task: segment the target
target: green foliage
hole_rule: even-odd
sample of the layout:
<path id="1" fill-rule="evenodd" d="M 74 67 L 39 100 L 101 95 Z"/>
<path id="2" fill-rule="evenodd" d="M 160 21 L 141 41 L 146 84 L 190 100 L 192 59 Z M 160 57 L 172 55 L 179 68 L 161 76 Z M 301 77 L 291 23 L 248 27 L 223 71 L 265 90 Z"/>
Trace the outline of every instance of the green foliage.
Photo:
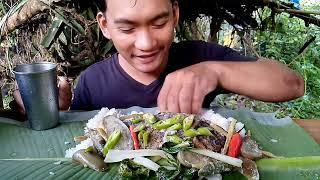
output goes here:
<path id="1" fill-rule="evenodd" d="M 307 28 L 302 20 L 295 18 L 291 18 L 287 15 L 278 15 L 276 18 L 276 24 L 282 24 L 280 29 L 276 28 L 275 31 L 262 31 L 257 33 L 256 39 L 258 50 L 262 56 L 279 60 L 298 72 L 304 78 L 306 86 L 305 89 L 305 95 L 299 99 L 289 102 L 268 105 L 273 109 L 282 109 L 282 115 L 289 115 L 296 118 L 320 118 L 320 63 L 319 59 L 320 55 L 320 28 L 312 25 Z M 317 38 L 300 54 L 298 53 L 305 43 L 313 36 Z"/>
<path id="2" fill-rule="evenodd" d="M 320 45 L 320 28 L 316 26 L 307 24 L 302 20 L 297 18 L 291 17 L 287 14 L 281 14 L 275 15 L 274 20 L 271 14 L 271 9 L 265 8 L 259 11 L 262 30 L 256 31 L 254 41 L 253 43 L 258 53 L 263 57 L 274 59 L 276 59 L 292 68 L 302 76 L 305 81 L 305 96 L 289 102 L 279 103 L 266 103 L 259 101 L 249 99 L 239 95 L 225 96 L 221 96 L 216 99 L 219 105 L 234 109 L 241 107 L 246 107 L 254 111 L 263 112 L 275 112 L 279 118 L 280 117 L 289 116 L 294 118 L 309 119 L 320 119 Z M 306 10 L 314 11 L 318 9 L 320 4 L 309 6 Z M 304 49 L 303 48 L 307 41 L 313 38 L 315 36 L 315 40 L 311 42 L 311 44 Z"/>
<path id="3" fill-rule="evenodd" d="M 13 96 L 9 95 L 7 95 L 3 97 L 3 105 L 4 109 L 10 109 L 9 103 L 12 101 L 13 101 Z"/>
<path id="4" fill-rule="evenodd" d="M 221 96 L 217 99 L 217 103 L 221 106 L 225 106 L 234 109 L 240 107 L 247 107 L 254 111 L 263 112 L 275 112 L 278 117 L 291 116 L 289 117 L 307 119 L 320 118 L 320 58 L 320 28 L 312 25 L 308 27 L 305 26 L 304 21 L 296 18 L 292 18 L 287 15 L 280 14 L 275 17 L 275 25 L 273 25 L 269 16 L 270 11 L 264 11 L 262 15 L 266 17 L 262 22 L 264 29 L 263 31 L 257 31 L 254 41 L 257 51 L 261 56 L 276 59 L 286 64 L 300 74 L 305 79 L 305 96 L 289 102 L 279 103 L 266 103 L 259 101 L 248 99 L 244 97 L 236 95 L 230 96 Z M 313 37 L 317 37 L 301 54 L 299 52 L 306 42 Z"/>

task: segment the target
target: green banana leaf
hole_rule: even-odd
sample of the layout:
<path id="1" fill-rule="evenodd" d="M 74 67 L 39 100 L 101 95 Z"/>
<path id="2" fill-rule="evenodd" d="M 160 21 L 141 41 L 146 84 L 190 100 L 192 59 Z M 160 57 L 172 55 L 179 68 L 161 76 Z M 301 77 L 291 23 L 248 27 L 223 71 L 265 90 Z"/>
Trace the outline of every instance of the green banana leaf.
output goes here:
<path id="1" fill-rule="evenodd" d="M 75 146 L 73 139 L 74 136 L 84 135 L 83 128 L 87 120 L 94 116 L 99 111 L 89 111 L 87 112 L 68 112 L 60 113 L 60 124 L 55 128 L 49 130 L 39 131 L 35 131 L 28 128 L 26 122 L 22 123 L 10 119 L 0 118 L 0 179 L 101 179 L 122 179 L 117 174 L 117 165 L 109 165 L 108 172 L 96 172 L 71 161 L 71 159 L 64 158 L 65 150 Z M 275 159 L 262 159 L 257 162 L 261 179 L 320 179 L 320 146 L 301 128 L 294 123 L 290 118 L 276 119 L 273 114 L 267 113 L 257 113 L 242 109 L 238 110 L 216 109 L 215 111 L 226 117 L 231 116 L 244 123 L 247 130 L 250 130 L 254 139 L 256 139 L 262 149 L 273 153 L 278 156 L 283 156 L 287 158 Z M 119 110 L 123 113 L 127 113 L 134 110 L 138 112 L 155 112 L 154 108 L 145 109 L 147 108 L 132 107 L 127 109 Z M 238 173 L 224 175 L 225 179 L 241 178 Z"/>

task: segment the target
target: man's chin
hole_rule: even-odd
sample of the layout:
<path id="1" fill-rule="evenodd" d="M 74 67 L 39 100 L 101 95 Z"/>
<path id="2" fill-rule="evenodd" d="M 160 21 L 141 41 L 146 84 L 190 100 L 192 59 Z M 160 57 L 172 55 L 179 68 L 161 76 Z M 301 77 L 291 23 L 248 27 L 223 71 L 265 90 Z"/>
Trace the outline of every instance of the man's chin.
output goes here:
<path id="1" fill-rule="evenodd" d="M 139 67 L 141 68 L 136 68 L 141 72 L 150 74 L 149 73 L 152 74 L 150 73 L 156 72 L 156 68 L 148 67 Z"/>
<path id="2" fill-rule="evenodd" d="M 135 67 L 137 67 L 135 68 L 142 72 L 148 73 L 150 72 L 157 71 L 157 68 L 158 70 L 160 66 L 157 61 L 151 61 L 148 63 L 140 63 L 142 62 L 136 63 Z"/>

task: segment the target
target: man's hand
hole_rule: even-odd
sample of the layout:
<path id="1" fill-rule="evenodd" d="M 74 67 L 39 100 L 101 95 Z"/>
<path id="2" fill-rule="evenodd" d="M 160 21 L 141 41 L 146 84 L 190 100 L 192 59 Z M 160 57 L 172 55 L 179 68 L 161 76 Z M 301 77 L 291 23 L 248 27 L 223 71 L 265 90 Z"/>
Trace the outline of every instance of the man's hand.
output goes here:
<path id="1" fill-rule="evenodd" d="M 58 77 L 59 98 L 59 109 L 62 110 L 68 110 L 71 104 L 72 95 L 71 88 L 71 87 L 69 83 L 65 77 L 59 76 Z"/>
<path id="2" fill-rule="evenodd" d="M 304 94 L 304 80 L 296 73 L 289 68 L 275 60 L 265 59 L 259 59 L 258 61 L 252 62 L 229 62 L 207 61 L 187 67 L 169 74 L 166 78 L 158 97 L 158 105 L 161 111 L 195 113 L 199 112 L 205 96 L 212 91 L 219 87 L 235 93 L 244 95 L 253 99 L 269 102 L 281 102 L 291 100 L 301 96 Z"/>
<path id="3" fill-rule="evenodd" d="M 212 91 L 215 90 L 218 84 L 218 73 L 209 69 L 205 61 L 176 71 L 168 75 L 167 76 L 158 97 L 158 105 L 161 111 L 174 112 L 195 113 L 199 113 L 203 103 L 205 96 Z"/>
<path id="4" fill-rule="evenodd" d="M 59 97 L 59 109 L 62 110 L 68 110 L 69 106 L 70 107 L 72 95 L 71 91 L 71 87 L 69 83 L 67 81 L 65 77 L 63 77 L 59 76 L 58 79 Z M 13 93 L 14 98 L 18 106 L 17 109 L 21 114 L 25 114 L 25 110 L 21 96 L 19 90 L 15 90 Z M 17 84 L 14 85 L 17 87 Z"/>

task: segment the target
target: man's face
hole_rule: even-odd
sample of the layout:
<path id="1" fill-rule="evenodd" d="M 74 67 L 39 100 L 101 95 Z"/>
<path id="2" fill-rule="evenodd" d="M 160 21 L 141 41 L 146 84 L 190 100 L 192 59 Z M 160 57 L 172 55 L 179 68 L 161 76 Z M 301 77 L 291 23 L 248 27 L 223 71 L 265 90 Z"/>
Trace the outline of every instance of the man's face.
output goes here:
<path id="1" fill-rule="evenodd" d="M 178 20 L 179 12 L 177 4 L 172 4 L 170 0 L 107 0 L 107 10 L 104 17 L 100 16 L 100 17 L 106 20 L 104 21 L 99 20 L 99 15 L 97 16 L 101 30 L 104 34 L 104 36 L 113 41 L 114 45 L 118 51 L 120 60 L 124 60 L 136 71 L 146 73 L 158 73 L 162 71 L 167 62 L 169 49 L 174 37 L 174 28 L 176 25 Z"/>

